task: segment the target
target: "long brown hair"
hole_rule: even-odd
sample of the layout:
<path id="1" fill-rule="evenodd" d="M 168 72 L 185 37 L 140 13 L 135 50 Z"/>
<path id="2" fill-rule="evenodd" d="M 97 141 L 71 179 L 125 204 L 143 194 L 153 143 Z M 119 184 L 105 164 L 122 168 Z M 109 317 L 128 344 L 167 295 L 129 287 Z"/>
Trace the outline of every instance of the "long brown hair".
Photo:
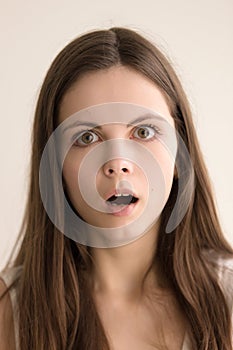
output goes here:
<path id="1" fill-rule="evenodd" d="M 55 350 L 62 349 L 101 350 L 110 348 L 93 300 L 88 275 L 92 262 L 88 248 L 72 241 L 59 232 L 49 219 L 42 204 L 39 188 L 39 166 L 43 150 L 49 137 L 56 127 L 59 108 L 63 96 L 79 77 L 87 72 L 110 68 L 116 65 L 124 65 L 141 73 L 155 83 L 165 97 L 178 130 L 189 152 L 194 168 L 195 191 L 183 221 L 169 234 L 164 234 L 167 222 L 176 201 L 177 181 L 174 179 L 170 196 L 161 215 L 161 221 L 156 259 L 160 264 L 161 271 L 171 282 L 177 299 L 182 306 L 190 326 L 190 338 L 193 349 L 204 350 L 231 350 L 231 316 L 225 297 L 210 266 L 202 251 L 211 250 L 222 256 L 233 256 L 233 250 L 224 238 L 217 216 L 210 182 L 197 139 L 188 102 L 178 78 L 169 61 L 157 47 L 134 31 L 123 28 L 112 28 L 108 30 L 99 30 L 88 33 L 74 40 L 63 49 L 54 60 L 46 76 L 39 95 L 34 121 L 30 185 L 21 246 L 14 265 L 22 265 L 22 272 L 16 284 L 19 309 L 19 336 L 21 349 L 31 349 L 35 350 L 48 349 Z"/>

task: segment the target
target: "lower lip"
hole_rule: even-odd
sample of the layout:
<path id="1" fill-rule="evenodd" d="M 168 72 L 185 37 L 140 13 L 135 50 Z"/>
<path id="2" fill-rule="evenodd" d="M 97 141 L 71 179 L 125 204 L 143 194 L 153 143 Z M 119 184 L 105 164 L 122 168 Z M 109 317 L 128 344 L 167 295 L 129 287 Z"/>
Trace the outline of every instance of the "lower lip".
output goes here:
<path id="1" fill-rule="evenodd" d="M 110 210 L 109 214 L 120 217 L 122 216 L 126 216 L 131 214 L 138 202 L 138 200 L 136 203 L 132 203 L 128 205 L 124 206 L 123 205 L 121 209 L 120 206 L 116 206 L 108 205 L 108 209 Z"/>

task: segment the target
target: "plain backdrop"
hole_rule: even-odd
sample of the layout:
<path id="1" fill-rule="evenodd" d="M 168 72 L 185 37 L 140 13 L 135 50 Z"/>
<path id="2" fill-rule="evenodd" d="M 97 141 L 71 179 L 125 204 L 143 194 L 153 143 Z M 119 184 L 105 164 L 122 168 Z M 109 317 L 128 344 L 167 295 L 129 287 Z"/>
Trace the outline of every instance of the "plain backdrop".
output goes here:
<path id="1" fill-rule="evenodd" d="M 0 41 L 1 45 L 0 66 L 1 129 L 0 146 L 1 155 L 0 190 L 0 270 L 4 266 L 19 232 L 25 205 L 29 168 L 30 136 L 34 110 L 39 90 L 46 72 L 53 59 L 66 44 L 81 33 L 94 29 L 115 26 L 124 26 L 135 29 L 157 44 L 171 59 L 188 95 L 198 136 L 214 189 L 218 212 L 223 229 L 228 240 L 233 244 L 233 212 L 232 208 L 233 188 L 233 136 L 233 0 L 145 0 L 138 3 L 134 0 L 62 1 L 57 0 L 25 1 L 0 0 Z"/>

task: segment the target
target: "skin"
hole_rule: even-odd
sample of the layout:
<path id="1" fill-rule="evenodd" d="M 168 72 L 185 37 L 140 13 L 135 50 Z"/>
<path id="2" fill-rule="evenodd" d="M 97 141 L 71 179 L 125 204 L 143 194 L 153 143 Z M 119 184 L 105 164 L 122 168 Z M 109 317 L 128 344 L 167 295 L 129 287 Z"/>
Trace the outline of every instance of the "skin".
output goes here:
<path id="1" fill-rule="evenodd" d="M 151 350 L 156 348 L 155 344 L 159 342 L 161 326 L 165 331 L 165 341 L 169 350 L 181 349 L 184 337 L 186 321 L 181 309 L 171 291 L 163 279 L 155 262 L 153 264 L 153 269 L 149 270 L 153 258 L 156 252 L 159 223 L 159 218 L 155 225 L 144 236 L 130 244 L 116 248 L 104 249 L 92 248 L 91 253 L 95 262 L 92 275 L 93 279 L 93 296 L 102 322 L 109 339 L 111 350 L 126 350 L 130 349 L 139 350 Z M 98 104 L 112 102 L 126 102 L 138 104 L 155 110 L 164 116 L 169 123 L 175 126 L 164 97 L 156 86 L 142 75 L 125 67 L 119 66 L 106 70 L 87 74 L 75 84 L 65 95 L 61 104 L 59 119 L 60 123 L 73 114 L 84 108 Z M 66 189 L 75 208 L 79 212 L 83 209 L 82 216 L 86 215 L 85 220 L 101 226 L 102 221 L 107 221 L 107 225 L 118 226 L 135 219 L 142 211 L 146 201 L 145 190 L 146 182 L 142 172 L 133 165 L 121 159 L 114 160 L 114 164 L 107 164 L 110 168 L 119 169 L 110 176 L 106 175 L 106 163 L 97 175 L 98 189 L 100 195 L 104 196 L 122 176 L 123 180 L 126 174 L 120 174 L 118 170 L 125 166 L 129 171 L 127 175 L 140 196 L 140 204 L 130 216 L 115 217 L 111 215 L 94 212 L 80 197 L 76 183 L 77 170 L 81 161 L 90 148 L 80 149 L 75 147 L 70 150 L 65 161 L 63 171 Z M 0 329 L 1 349 L 15 349 L 15 343 L 12 307 L 8 293 L 0 303 Z M 174 165 L 160 144 L 156 141 L 144 144 L 152 151 L 164 172 L 166 187 L 165 203 L 170 192 L 174 173 Z M 128 139 L 132 137 L 133 128 L 126 130 L 125 126 L 117 125 L 113 128 L 105 124 L 101 141 L 120 137 Z M 6 287 L 2 280 L 0 280 L 0 295 L 5 291 Z M 142 142 L 135 138 L 136 142 Z"/>
<path id="2" fill-rule="evenodd" d="M 88 73 L 76 82 L 63 98 L 59 113 L 59 124 L 73 114 L 83 109 L 94 105 L 111 102 L 125 102 L 138 104 L 154 110 L 163 115 L 170 124 L 174 127 L 174 122 L 165 99 L 159 89 L 147 78 L 135 71 L 123 66 L 117 66 L 109 69 Z M 121 247 L 104 249 L 95 247 L 91 249 L 95 262 L 95 268 L 93 272 L 93 288 L 96 295 L 107 297 L 113 300 L 120 300 L 124 303 L 130 300 L 138 300 L 142 293 L 142 282 L 145 274 L 149 268 L 156 249 L 159 220 L 147 234 L 132 243 Z M 142 212 L 147 198 L 142 197 L 145 190 L 146 182 L 139 170 L 135 165 L 123 159 L 116 159 L 109 164 L 104 165 L 97 178 L 99 194 L 103 195 L 113 188 L 117 179 L 129 177 L 140 196 L 140 204 L 130 217 L 117 217 L 105 213 L 101 213 L 90 208 L 82 198 L 77 188 L 77 170 L 82 159 L 96 145 L 94 143 L 87 147 L 72 147 L 69 152 L 64 163 L 63 172 L 67 192 L 75 208 L 87 222 L 99 226 L 104 222 L 113 227 L 122 225 L 134 219 Z M 170 192 L 174 174 L 174 165 L 164 148 L 157 140 L 153 142 L 144 143 L 154 154 L 164 172 L 166 184 L 166 196 L 164 206 Z M 117 125 L 113 127 L 109 125 L 104 125 L 101 134 L 102 141 L 119 137 L 127 139 L 132 138 L 133 126 L 128 130 L 125 125 Z M 161 283 L 159 276 L 159 271 L 147 275 L 147 286 L 153 284 L 159 291 Z M 127 174 L 122 174 L 117 170 L 111 177 L 106 172 L 106 167 L 112 167 L 118 169 L 125 167 L 129 170 Z"/>
<path id="3" fill-rule="evenodd" d="M 126 350 L 130 349 L 139 350 L 151 350 L 156 348 L 155 344 L 161 340 L 159 330 L 165 329 L 165 341 L 169 350 L 181 349 L 183 341 L 186 320 L 172 292 L 163 280 L 155 261 L 153 265 L 153 269 L 149 269 L 157 248 L 157 239 L 159 224 L 159 218 L 154 226 L 142 237 L 134 242 L 121 247 L 108 249 L 92 248 L 91 253 L 95 262 L 92 275 L 93 281 L 93 296 L 102 322 L 109 339 L 111 350 Z M 126 102 L 138 104 L 157 111 L 164 116 L 169 123 L 174 126 L 174 122 L 171 116 L 164 97 L 156 86 L 142 75 L 125 67 L 119 66 L 106 70 L 87 74 L 75 84 L 65 95 L 61 104 L 59 119 L 60 123 L 73 114 L 84 108 L 98 104 L 113 102 Z M 76 147 L 71 148 L 64 163 L 63 174 L 67 192 L 76 210 L 82 214 L 86 221 L 100 226 L 104 222 L 113 227 L 121 225 L 135 219 L 142 211 L 147 199 L 145 195 L 146 180 L 141 171 L 133 164 L 122 159 L 116 159 L 112 164 L 104 164 L 97 176 L 97 185 L 99 193 L 104 197 L 107 192 L 112 189 L 117 181 L 127 176 L 137 191 L 140 198 L 140 202 L 137 208 L 131 215 L 118 217 L 93 211 L 82 199 L 76 185 L 77 170 L 83 158 L 95 145 L 94 143 L 91 147 L 81 149 Z M 1 349 L 15 349 L 15 344 L 12 306 L 8 293 L 0 303 L 0 329 Z M 171 189 L 174 172 L 174 164 L 162 146 L 156 141 L 143 144 L 154 154 L 164 173 L 166 192 L 164 200 L 165 204 Z M 137 142 L 143 142 L 134 136 L 133 127 L 126 130 L 126 126 L 118 125 L 113 126 L 105 125 L 101 135 L 101 141 L 117 138 L 133 139 Z M 5 284 L 0 279 L 0 296 L 6 289 Z M 110 176 L 106 171 L 109 167 L 115 169 L 114 173 Z M 124 166 L 129 172 L 122 174 L 119 170 Z"/>

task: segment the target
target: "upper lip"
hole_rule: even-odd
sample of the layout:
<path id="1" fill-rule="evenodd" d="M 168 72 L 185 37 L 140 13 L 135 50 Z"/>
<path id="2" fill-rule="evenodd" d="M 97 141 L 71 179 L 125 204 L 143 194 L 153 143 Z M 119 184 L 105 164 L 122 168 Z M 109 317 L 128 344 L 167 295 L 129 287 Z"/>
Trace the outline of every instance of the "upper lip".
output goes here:
<path id="1" fill-rule="evenodd" d="M 115 195 L 115 196 L 121 194 L 123 195 L 124 194 L 130 195 L 136 198 L 138 198 L 138 196 L 131 190 L 126 188 L 122 188 L 120 189 L 116 189 L 109 192 L 104 196 L 104 198 L 106 201 L 110 198 Z"/>

